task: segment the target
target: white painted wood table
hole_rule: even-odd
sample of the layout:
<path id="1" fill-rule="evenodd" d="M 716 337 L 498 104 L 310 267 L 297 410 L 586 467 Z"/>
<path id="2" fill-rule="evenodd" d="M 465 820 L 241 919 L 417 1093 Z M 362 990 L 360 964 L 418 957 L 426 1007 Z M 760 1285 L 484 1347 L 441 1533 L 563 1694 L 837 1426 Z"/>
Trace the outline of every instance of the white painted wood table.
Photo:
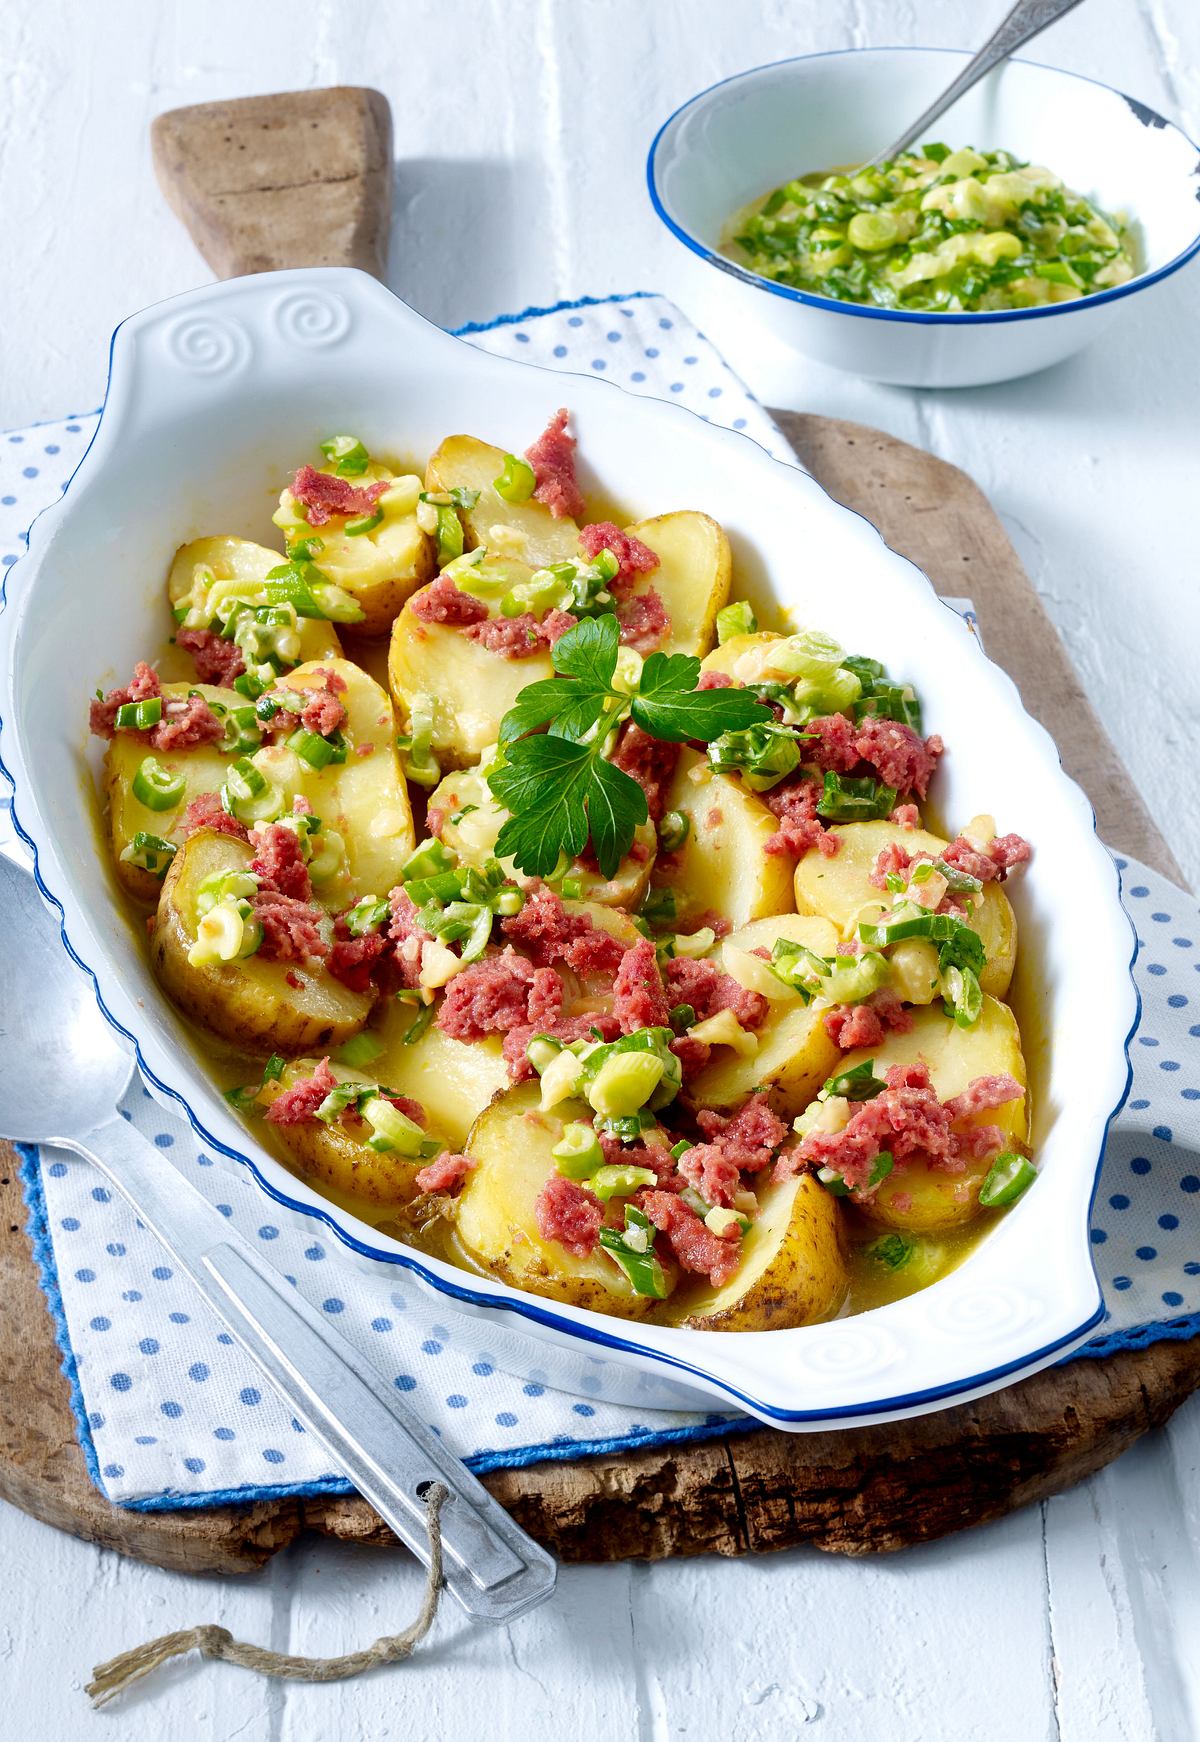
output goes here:
<path id="1" fill-rule="evenodd" d="M 754 1562 L 705 1561 L 567 1569 L 554 1603 L 501 1634 L 473 1630 L 448 1608 L 416 1661 L 360 1682 L 323 1688 L 264 1684 L 234 1668 L 177 1664 L 104 1716 L 89 1713 L 80 1688 L 92 1663 L 150 1634 L 203 1619 L 292 1652 L 345 1651 L 404 1623 L 417 1606 L 418 1569 L 398 1557 L 308 1543 L 251 1579 L 220 1584 L 153 1571 L 49 1531 L 9 1508 L 0 1512 L 0 1734 L 35 1742 L 98 1736 L 277 1739 L 626 1737 L 773 1740 L 809 1734 L 836 1742 L 1183 1742 L 1200 1735 L 1199 1401 L 1085 1487 L 987 1529 L 888 1560 L 849 1562 L 802 1551 Z M 6 240 L 0 327 L 0 426 L 99 404 L 110 328 L 128 311 L 201 281 L 206 270 L 160 200 L 150 168 L 146 127 L 157 111 L 194 101 L 338 82 L 376 84 L 392 101 L 399 166 L 391 284 L 444 325 L 586 293 L 653 286 L 687 301 L 682 253 L 657 225 L 644 198 L 643 156 L 656 124 L 684 98 L 721 76 L 764 60 L 830 47 L 898 42 L 966 46 L 1002 7 L 926 0 L 397 0 L 390 5 L 271 0 L 137 1 L 10 0 L 0 11 L 0 204 Z M 1193 777 L 1200 749 L 1200 595 L 1195 568 L 1199 373 L 1195 269 L 1135 303 L 1098 349 L 1032 381 L 937 396 L 871 386 L 795 363 L 745 332 L 710 330 L 764 401 L 876 424 L 966 467 L 995 502 L 1091 693 L 1189 877 L 1200 881 L 1200 814 Z M 1123 87 L 1200 135 L 1200 15 L 1190 0 L 1089 0 L 1040 45 L 1040 56 Z"/>

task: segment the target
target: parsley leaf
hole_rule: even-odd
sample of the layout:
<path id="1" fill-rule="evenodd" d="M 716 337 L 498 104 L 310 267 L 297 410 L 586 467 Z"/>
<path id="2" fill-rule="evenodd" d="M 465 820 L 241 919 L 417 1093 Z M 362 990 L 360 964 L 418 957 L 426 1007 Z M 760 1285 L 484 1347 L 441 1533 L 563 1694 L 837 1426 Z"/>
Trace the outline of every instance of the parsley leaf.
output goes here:
<path id="1" fill-rule="evenodd" d="M 600 756 L 594 763 L 587 807 L 589 828 L 597 860 L 604 877 L 613 877 L 631 845 L 636 828 L 648 820 L 646 793 L 637 781 Z"/>
<path id="2" fill-rule="evenodd" d="M 611 613 L 583 620 L 556 641 L 550 657 L 557 672 L 580 680 L 594 690 L 610 690 L 617 663 L 619 643 L 619 624 Z"/>
<path id="3" fill-rule="evenodd" d="M 513 747 L 506 764 L 488 776 L 491 792 L 513 813 L 503 826 L 495 844 L 498 858 L 512 856 L 522 871 L 545 878 L 554 871 L 563 852 L 574 858 L 585 848 L 588 832 L 585 800 L 591 786 L 596 749 L 549 735 L 525 739 Z"/>
<path id="4" fill-rule="evenodd" d="M 631 710 L 634 721 L 652 736 L 672 743 L 693 739 L 710 740 L 728 731 L 771 722 L 772 714 L 747 688 L 727 688 L 698 691 L 694 688 L 700 674 L 700 661 L 692 656 L 653 653 L 646 659 Z"/>
<path id="5" fill-rule="evenodd" d="M 506 712 L 501 721 L 499 742 L 503 746 L 550 722 L 565 708 L 575 701 L 579 694 L 579 686 L 567 680 L 549 679 L 527 685 L 520 691 L 513 707 Z"/>

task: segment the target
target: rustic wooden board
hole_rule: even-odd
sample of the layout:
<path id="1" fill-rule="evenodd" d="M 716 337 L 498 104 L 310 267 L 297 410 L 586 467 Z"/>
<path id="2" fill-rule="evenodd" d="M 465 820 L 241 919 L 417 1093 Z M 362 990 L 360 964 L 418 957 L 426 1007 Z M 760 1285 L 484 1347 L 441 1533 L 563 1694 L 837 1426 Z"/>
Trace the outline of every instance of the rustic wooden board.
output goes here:
<path id="1" fill-rule="evenodd" d="M 1053 1369 L 984 1400 L 901 1424 L 796 1436 L 756 1428 L 699 1446 L 662 1448 L 492 1474 L 486 1484 L 531 1533 L 566 1561 L 759 1552 L 804 1543 L 847 1554 L 892 1550 L 998 1517 L 1083 1479 L 1165 1420 L 1200 1383 L 1200 1338 Z M 1060 642 L 990 504 L 965 473 L 892 437 L 851 423 L 781 412 L 776 414 L 806 465 L 831 495 L 872 520 L 892 547 L 916 561 L 940 593 L 974 597 L 988 651 L 1014 677 L 1029 708 L 1056 738 L 1065 766 L 1092 798 L 1103 838 L 1180 881 L 1177 866 L 1080 688 Z M 390 212 L 390 111 L 376 91 L 338 89 L 199 106 L 161 117 L 154 127 L 154 157 L 164 192 L 220 275 L 310 264 L 354 264 L 383 276 Z M 108 1504 L 88 1480 L 48 1315 L 30 1261 L 13 1153 L 0 1144 L 0 1495 L 53 1526 L 168 1569 L 228 1573 L 252 1570 L 307 1529 L 366 1545 L 396 1544 L 369 1505 L 354 1497 L 157 1514 L 125 1512 Z M 312 224 L 313 202 L 328 204 L 329 226 Z"/>
<path id="2" fill-rule="evenodd" d="M 1057 1368 L 979 1402 L 902 1424 L 798 1436 L 757 1429 L 695 1447 L 672 1447 L 492 1474 L 486 1483 L 523 1525 L 562 1558 L 572 1560 L 764 1551 L 806 1542 L 848 1554 L 895 1548 L 988 1520 L 1068 1486 L 1113 1459 L 1145 1431 L 1161 1424 L 1200 1383 L 1200 1339 Z M 1018 681 L 1027 703 L 1056 734 L 1066 766 L 1090 792 L 1105 839 L 1178 878 L 1178 870 L 1078 687 L 1062 649 L 993 510 L 966 475 L 917 449 L 858 425 L 779 414 L 810 469 L 832 494 L 875 521 L 894 548 L 915 559 L 943 593 L 972 593 L 987 645 Z M 91 1484 L 75 1436 L 52 1329 L 31 1265 L 15 1173 L 6 1171 L 0 1184 L 0 1494 L 46 1522 L 155 1564 L 190 1571 L 252 1570 L 305 1529 L 375 1546 L 395 1541 L 374 1512 L 357 1497 L 158 1514 L 129 1513 L 109 1505 Z"/>

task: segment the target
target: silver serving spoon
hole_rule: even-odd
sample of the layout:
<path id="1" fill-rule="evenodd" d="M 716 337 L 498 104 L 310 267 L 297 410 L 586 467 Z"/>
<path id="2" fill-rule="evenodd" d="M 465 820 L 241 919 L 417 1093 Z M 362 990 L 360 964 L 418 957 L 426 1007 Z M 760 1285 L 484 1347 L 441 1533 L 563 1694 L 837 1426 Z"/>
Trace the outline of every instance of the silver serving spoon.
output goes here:
<path id="1" fill-rule="evenodd" d="M 869 168 L 898 155 L 926 133 L 955 102 L 996 66 L 1079 4 L 1081 0 L 1018 0 L 991 37 L 929 108 L 892 144 L 862 165 L 861 169 Z"/>
<path id="2" fill-rule="evenodd" d="M 135 1073 L 135 1065 L 97 1006 L 93 988 L 59 942 L 56 925 L 27 870 L 0 857 L 0 1012 L 0 1134 L 15 1140 L 51 1144 L 80 1154 L 103 1173 L 184 1269 L 239 1343 L 352 1483 L 423 1563 L 430 1561 L 423 1494 L 437 1481 L 450 1492 L 440 1515 L 446 1586 L 472 1618 L 503 1623 L 548 1598 L 555 1586 L 556 1562 L 532 1541 L 354 1348 L 239 1236 L 159 1149 L 150 1144 L 116 1110 Z"/>

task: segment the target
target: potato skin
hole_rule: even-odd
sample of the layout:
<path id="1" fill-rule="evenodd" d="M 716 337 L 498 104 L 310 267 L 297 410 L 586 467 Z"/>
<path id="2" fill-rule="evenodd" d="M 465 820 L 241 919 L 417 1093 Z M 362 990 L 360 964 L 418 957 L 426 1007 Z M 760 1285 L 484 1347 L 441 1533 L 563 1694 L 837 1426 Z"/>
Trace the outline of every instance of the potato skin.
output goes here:
<path id="1" fill-rule="evenodd" d="M 238 963 L 192 967 L 186 958 L 194 939 L 195 896 L 201 881 L 211 873 L 248 867 L 253 854 L 244 842 L 204 829 L 191 837 L 175 856 L 162 889 L 150 949 L 152 967 L 162 986 L 182 1013 L 247 1054 L 264 1058 L 274 1051 L 286 1057 L 324 1053 L 348 1040 L 365 1025 L 374 997 L 350 991 L 322 969 L 313 975 L 302 964 L 260 961 L 255 956 Z M 289 986 L 286 976 L 290 971 L 301 982 L 298 987 Z"/>
<path id="2" fill-rule="evenodd" d="M 377 1207 L 404 1208 L 419 1194 L 415 1176 L 427 1162 L 393 1153 L 375 1152 L 340 1121 L 327 1125 L 319 1121 L 270 1128 L 277 1141 L 286 1149 L 300 1172 L 317 1185 Z M 300 1079 L 312 1076 L 320 1060 L 309 1057 L 288 1065 L 279 1081 L 269 1084 L 261 1099 L 263 1106 L 270 1106 L 276 1098 Z M 333 1066 L 338 1081 L 374 1081 L 355 1071 Z M 429 1135 L 439 1135 L 430 1125 Z"/>
<path id="3" fill-rule="evenodd" d="M 838 1312 L 849 1286 L 843 1240 L 842 1213 L 835 1199 L 808 1173 L 761 1189 L 759 1217 L 744 1239 L 744 1256 L 738 1273 L 722 1288 L 681 1289 L 671 1304 L 670 1321 L 692 1329 L 712 1331 L 758 1331 L 791 1328 L 828 1319 Z"/>
<path id="4" fill-rule="evenodd" d="M 620 1268 L 599 1248 L 582 1260 L 557 1242 L 545 1240 L 538 1231 L 533 1207 L 539 1191 L 557 1167 L 550 1152 L 566 1121 L 588 1115 L 591 1110 L 577 1102 L 566 1102 L 547 1115 L 538 1112 L 540 1093 L 537 1084 L 524 1084 L 496 1097 L 474 1125 L 465 1150 L 477 1163 L 455 1204 L 455 1241 L 470 1268 L 479 1269 L 528 1292 L 611 1315 L 640 1319 L 649 1316 L 661 1303 L 635 1294 Z M 673 1274 L 668 1256 L 663 1265 L 669 1282 Z"/>

